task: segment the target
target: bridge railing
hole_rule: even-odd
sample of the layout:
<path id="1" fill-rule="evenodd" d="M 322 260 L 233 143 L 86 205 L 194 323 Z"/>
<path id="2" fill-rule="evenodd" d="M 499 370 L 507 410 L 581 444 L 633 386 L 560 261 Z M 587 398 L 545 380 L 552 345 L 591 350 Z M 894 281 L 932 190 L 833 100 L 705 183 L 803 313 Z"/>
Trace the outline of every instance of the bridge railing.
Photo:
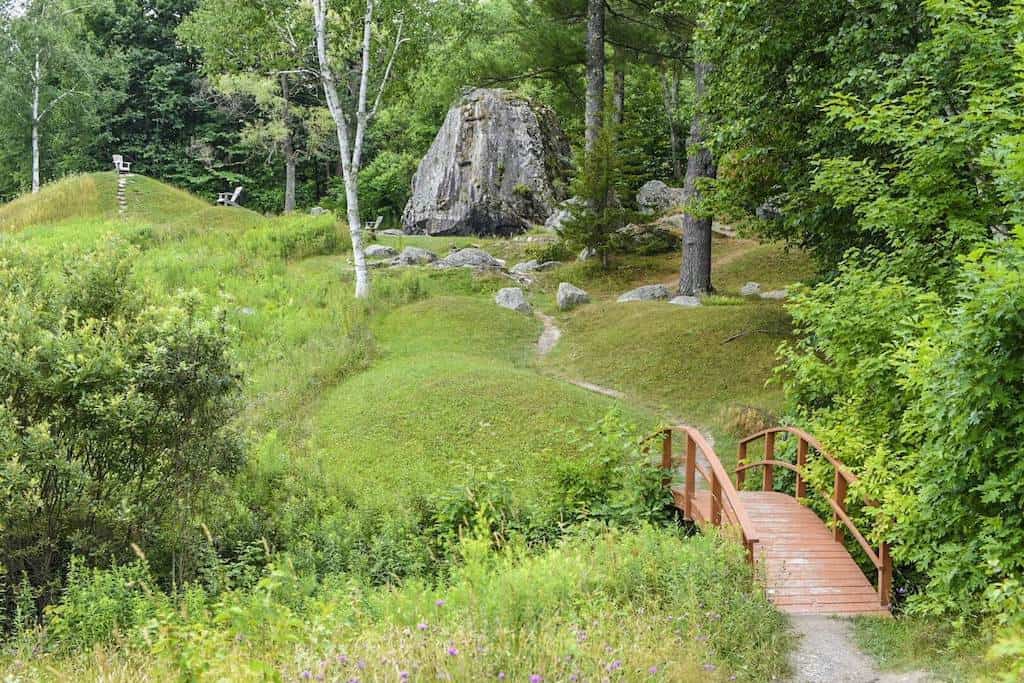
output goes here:
<path id="1" fill-rule="evenodd" d="M 716 526 L 731 526 L 737 531 L 747 553 L 748 560 L 752 562 L 754 557 L 754 545 L 759 541 L 754 526 L 740 501 L 738 493 L 729 475 L 712 447 L 698 430 L 688 426 L 681 425 L 665 428 L 651 438 L 661 437 L 661 466 L 667 473 L 675 469 L 674 446 L 674 434 L 685 440 L 685 453 L 683 457 L 684 475 L 683 491 L 681 495 L 684 515 L 688 520 L 708 522 Z M 708 510 L 700 510 L 696 485 L 698 473 L 707 485 Z M 670 485 L 671 478 L 666 475 L 665 484 Z M 708 519 L 701 519 L 706 514 Z"/>
<path id="2" fill-rule="evenodd" d="M 805 498 L 807 493 L 807 482 L 804 473 L 810 448 L 816 452 L 831 465 L 833 472 L 833 486 L 831 492 L 816 487 L 829 503 L 833 513 L 832 523 L 834 540 L 841 543 L 844 539 L 844 527 L 858 543 L 877 570 L 879 599 L 882 606 L 888 606 L 891 600 L 893 569 L 889 545 L 883 541 L 876 550 L 856 526 L 847 511 L 846 499 L 849 486 L 857 481 L 857 477 L 823 447 L 811 434 L 794 427 L 777 427 L 761 431 L 740 441 L 736 472 L 737 487 L 742 490 L 747 470 L 760 467 L 764 470 L 762 488 L 765 492 L 774 490 L 774 468 L 779 467 L 793 471 L 796 475 L 795 493 L 797 498 Z M 776 435 L 783 435 L 797 438 L 796 464 L 775 458 Z M 764 439 L 764 458 L 756 462 L 748 462 L 748 447 L 759 439 Z M 867 500 L 868 505 L 877 505 L 873 501 Z"/>

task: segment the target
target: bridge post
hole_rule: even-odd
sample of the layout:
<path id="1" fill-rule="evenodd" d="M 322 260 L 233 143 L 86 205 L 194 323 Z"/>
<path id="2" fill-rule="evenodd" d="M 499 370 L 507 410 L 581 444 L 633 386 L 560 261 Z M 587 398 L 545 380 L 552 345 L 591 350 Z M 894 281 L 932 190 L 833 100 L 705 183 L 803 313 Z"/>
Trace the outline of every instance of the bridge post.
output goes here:
<path id="1" fill-rule="evenodd" d="M 737 467 L 744 467 L 747 463 L 747 442 L 742 442 L 739 446 L 737 461 Z M 746 470 L 738 469 L 736 472 L 736 487 L 738 490 L 742 490 L 745 482 Z"/>
<path id="2" fill-rule="evenodd" d="M 878 574 L 878 588 L 880 603 L 882 607 L 889 607 L 891 603 L 893 572 L 893 567 L 889 544 L 883 541 L 879 547 L 879 554 L 880 566 Z"/>
<path id="3" fill-rule="evenodd" d="M 666 487 L 670 486 L 671 482 L 672 458 L 672 429 L 668 428 L 663 432 L 662 447 L 662 455 L 661 466 L 665 473 L 662 480 L 662 485 Z"/>
<path id="4" fill-rule="evenodd" d="M 764 467 L 763 484 L 762 491 L 774 491 L 774 486 L 773 476 L 774 472 L 774 466 L 767 462 Z M 764 452 L 766 461 L 770 461 L 774 459 L 775 441 L 775 432 L 770 432 L 765 435 L 765 443 Z"/>
<path id="5" fill-rule="evenodd" d="M 796 463 L 798 468 L 796 484 L 796 498 L 806 498 L 806 483 L 803 476 L 803 472 L 806 465 L 808 446 L 807 442 L 803 438 L 799 438 L 798 445 Z"/>
<path id="6" fill-rule="evenodd" d="M 722 518 L 722 505 L 721 501 L 722 491 L 722 485 L 717 475 L 713 475 L 711 485 L 711 523 L 715 526 L 721 526 Z"/>
<path id="7" fill-rule="evenodd" d="M 687 444 L 686 451 L 684 508 L 685 518 L 696 522 L 693 512 L 695 493 L 696 461 L 696 444 L 691 435 L 687 434 Z"/>
<path id="8" fill-rule="evenodd" d="M 847 483 L 846 479 L 842 474 L 838 466 L 835 470 L 834 483 L 834 500 L 839 509 L 846 513 L 845 501 L 847 493 Z M 841 543 L 844 538 L 844 531 L 839 518 L 834 512 L 833 517 L 833 536 L 835 541 Z"/>

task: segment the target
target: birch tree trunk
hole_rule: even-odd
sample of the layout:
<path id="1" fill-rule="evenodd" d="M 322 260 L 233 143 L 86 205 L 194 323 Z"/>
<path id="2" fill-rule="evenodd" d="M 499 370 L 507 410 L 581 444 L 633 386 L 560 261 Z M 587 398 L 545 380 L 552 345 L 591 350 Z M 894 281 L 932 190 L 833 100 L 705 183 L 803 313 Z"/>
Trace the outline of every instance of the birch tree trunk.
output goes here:
<path id="1" fill-rule="evenodd" d="M 688 208 L 684 216 L 683 254 L 680 274 L 679 291 L 680 295 L 697 296 L 712 292 L 711 275 L 712 218 L 694 216 L 689 209 L 692 203 L 700 200 L 699 180 L 716 177 L 717 169 L 711 153 L 704 143 L 703 123 L 700 108 L 706 76 L 712 67 L 708 63 L 696 62 L 694 68 L 696 93 L 694 114 L 688 144 L 688 159 L 686 177 L 684 185 L 684 202 Z"/>
<path id="2" fill-rule="evenodd" d="M 41 186 L 40 155 L 40 98 L 41 76 L 41 67 L 39 55 L 36 54 L 33 76 L 33 93 L 31 119 L 32 129 L 31 133 L 32 139 L 32 193 L 39 193 Z"/>
<path id="3" fill-rule="evenodd" d="M 604 0 L 588 0 L 587 6 L 586 65 L 585 148 L 588 152 L 594 148 L 603 124 L 603 114 L 605 79 L 605 11 Z"/>
<path id="4" fill-rule="evenodd" d="M 355 297 L 364 299 L 369 297 L 370 289 L 369 273 L 366 263 L 362 240 L 362 229 L 359 212 L 358 183 L 359 162 L 365 122 L 365 84 L 369 76 L 368 71 L 370 36 L 372 28 L 373 0 L 368 0 L 364 22 L 363 51 L 363 71 L 361 75 L 360 95 L 356 117 L 355 149 L 350 148 L 350 135 L 349 122 L 344 111 L 338 94 L 336 81 L 328 52 L 327 29 L 327 0 L 313 0 L 316 46 L 321 78 L 329 111 L 335 124 L 341 158 L 342 173 L 346 191 L 347 216 L 351 238 L 355 271 Z"/>

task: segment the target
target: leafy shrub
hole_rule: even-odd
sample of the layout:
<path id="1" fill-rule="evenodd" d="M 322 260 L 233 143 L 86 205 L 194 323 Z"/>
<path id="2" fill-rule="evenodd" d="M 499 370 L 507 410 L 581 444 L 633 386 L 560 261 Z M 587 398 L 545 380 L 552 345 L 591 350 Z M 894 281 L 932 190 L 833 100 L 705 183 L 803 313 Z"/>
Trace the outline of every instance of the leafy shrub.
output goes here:
<path id="1" fill-rule="evenodd" d="M 527 254 L 530 259 L 534 259 L 541 263 L 553 261 L 563 262 L 573 260 L 576 256 L 563 239 L 551 242 L 542 244 L 541 246 L 533 247 L 527 249 Z"/>
<path id="2" fill-rule="evenodd" d="M 237 469 L 243 457 L 240 441 L 228 426 L 237 410 L 241 381 L 230 349 L 231 335 L 222 320 L 199 317 L 197 296 L 187 293 L 167 301 L 150 301 L 131 281 L 132 250 L 113 242 L 83 256 L 68 257 L 61 272 L 52 273 L 47 262 L 26 251 L 9 248 L 0 264 L 0 385 L 3 389 L 0 420 L 0 557 L 10 577 L 27 576 L 45 604 L 57 593 L 64 567 L 73 554 L 99 563 L 125 557 L 132 541 L 163 559 L 173 554 L 178 573 L 189 570 L 187 528 L 203 512 L 220 480 Z"/>

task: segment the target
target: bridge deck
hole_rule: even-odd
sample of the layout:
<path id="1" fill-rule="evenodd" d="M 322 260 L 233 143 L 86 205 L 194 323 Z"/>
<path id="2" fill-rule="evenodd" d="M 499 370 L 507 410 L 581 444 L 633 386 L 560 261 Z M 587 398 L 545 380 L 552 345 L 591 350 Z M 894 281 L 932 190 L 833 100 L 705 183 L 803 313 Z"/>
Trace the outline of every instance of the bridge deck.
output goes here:
<path id="1" fill-rule="evenodd" d="M 878 594 L 842 543 L 836 542 L 824 522 L 812 511 L 790 496 L 779 492 L 739 491 L 739 500 L 757 530 L 758 543 L 754 547 L 754 559 L 763 578 L 768 598 L 782 611 L 793 614 L 829 614 L 844 615 L 875 614 L 886 615 L 890 612 L 880 605 Z M 693 515 L 698 525 L 710 521 L 710 491 L 696 490 Z M 673 491 L 678 507 L 683 508 L 684 490 L 674 486 Z"/>

